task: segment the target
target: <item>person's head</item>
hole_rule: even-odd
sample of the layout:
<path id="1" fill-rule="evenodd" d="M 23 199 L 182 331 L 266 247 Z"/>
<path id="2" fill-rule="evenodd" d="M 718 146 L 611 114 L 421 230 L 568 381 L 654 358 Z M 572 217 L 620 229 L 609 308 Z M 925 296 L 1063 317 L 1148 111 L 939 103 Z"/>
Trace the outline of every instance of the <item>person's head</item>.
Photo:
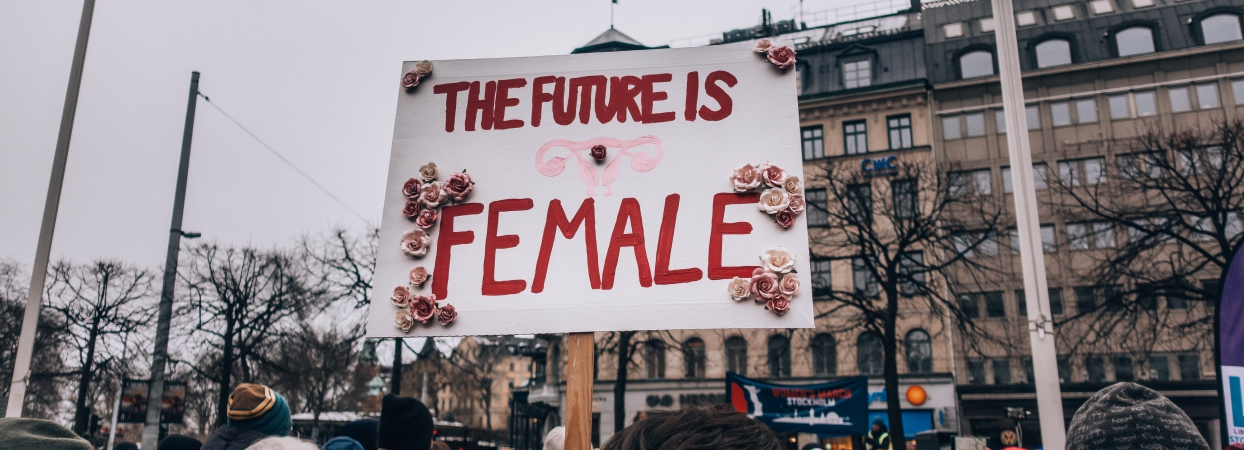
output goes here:
<path id="1" fill-rule="evenodd" d="M 27 448 L 46 450 L 93 450 L 92 445 L 87 441 L 77 436 L 70 430 L 51 421 L 35 419 L 15 418 L 0 418 L 0 443 L 4 443 L 4 448 L 22 449 Z"/>
<path id="2" fill-rule="evenodd" d="M 386 394 L 382 401 L 382 408 L 378 430 L 378 447 L 388 450 L 429 450 L 434 430 L 433 418 L 427 407 L 417 399 Z"/>
<path id="3" fill-rule="evenodd" d="M 328 441 L 323 445 L 322 450 L 363 450 L 363 446 L 358 442 L 351 438 L 343 436 L 339 436 Z"/>
<path id="4" fill-rule="evenodd" d="M 249 446 L 246 450 L 319 450 L 317 446 L 312 443 L 288 436 L 273 436 L 256 441 Z"/>
<path id="5" fill-rule="evenodd" d="M 804 446 L 801 450 L 824 450 L 824 446 L 823 448 L 820 444 L 814 443 L 809 443 Z"/>
<path id="6" fill-rule="evenodd" d="M 543 439 L 543 450 L 563 450 L 565 438 L 565 427 L 559 426 L 550 430 Z"/>
<path id="7" fill-rule="evenodd" d="M 377 443 L 378 421 L 371 419 L 364 419 L 346 423 L 341 430 L 340 435 L 351 438 L 361 444 L 364 450 L 378 450 Z"/>
<path id="8" fill-rule="evenodd" d="M 196 439 L 188 436 L 176 434 L 169 435 L 157 445 L 157 450 L 200 450 L 202 446 L 202 443 Z"/>
<path id="9" fill-rule="evenodd" d="M 137 444 L 130 442 L 121 442 L 114 445 L 114 450 L 138 450 Z"/>
<path id="10" fill-rule="evenodd" d="M 451 450 L 450 446 L 444 442 L 440 441 L 432 441 L 430 448 L 430 450 Z"/>
<path id="11" fill-rule="evenodd" d="M 1141 443 L 1157 448 L 1208 449 L 1208 444 L 1186 414 L 1170 400 L 1149 388 L 1130 382 L 1121 382 L 1101 390 L 1088 399 L 1076 412 L 1067 431 L 1067 450 L 1086 450 L 1136 447 Z"/>
<path id="12" fill-rule="evenodd" d="M 644 419 L 636 422 L 611 437 L 601 450 L 670 450 L 686 448 L 699 448 L 721 450 L 783 450 L 783 443 L 766 426 L 727 405 L 714 405 L 701 407 L 689 407 L 669 416 Z"/>
<path id="13" fill-rule="evenodd" d="M 874 433 L 882 433 L 887 431 L 887 428 L 884 422 L 880 420 L 875 420 L 872 425 L 872 429 Z"/>
<path id="14" fill-rule="evenodd" d="M 236 387 L 228 399 L 227 421 L 229 426 L 254 430 L 270 436 L 288 436 L 292 428 L 292 422 L 290 410 L 285 400 L 282 396 L 266 386 L 257 384 L 243 383 Z"/>

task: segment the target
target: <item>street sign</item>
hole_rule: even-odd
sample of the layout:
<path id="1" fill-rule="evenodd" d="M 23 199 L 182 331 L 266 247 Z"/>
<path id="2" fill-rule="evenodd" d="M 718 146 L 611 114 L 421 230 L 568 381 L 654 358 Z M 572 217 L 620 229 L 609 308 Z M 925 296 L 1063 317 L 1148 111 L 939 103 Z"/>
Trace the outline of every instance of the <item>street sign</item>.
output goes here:
<path id="1" fill-rule="evenodd" d="M 118 422 L 127 423 L 144 423 L 147 417 L 149 380 L 140 380 L 126 379 L 123 383 L 122 395 L 118 412 Z M 160 423 L 183 423 L 184 419 L 186 384 L 178 382 L 166 382 L 161 400 Z"/>

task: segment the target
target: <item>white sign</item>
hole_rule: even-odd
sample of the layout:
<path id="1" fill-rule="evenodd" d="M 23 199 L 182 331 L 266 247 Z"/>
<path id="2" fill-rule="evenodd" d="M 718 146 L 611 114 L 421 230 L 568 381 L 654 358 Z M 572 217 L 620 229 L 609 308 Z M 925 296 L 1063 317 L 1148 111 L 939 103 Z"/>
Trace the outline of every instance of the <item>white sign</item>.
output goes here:
<path id="1" fill-rule="evenodd" d="M 508 59 L 436 61 L 432 73 L 417 78 L 418 62 L 405 62 L 399 96 L 368 332 L 375 337 L 554 333 L 623 330 L 727 328 L 806 328 L 814 326 L 805 216 L 800 213 L 802 184 L 775 182 L 779 174 L 803 180 L 794 68 L 780 69 L 746 44 L 709 47 Z M 799 292 L 788 296 L 762 283 L 761 294 L 787 300 L 790 309 L 779 315 L 765 307 L 774 301 L 734 300 L 728 291 L 734 276 L 749 280 L 770 248 L 786 248 L 795 264 L 770 261 L 770 278 L 784 288 L 795 286 L 786 276 L 803 282 Z M 773 193 L 764 185 L 737 193 L 731 174 L 744 163 L 759 167 L 769 164 Z M 764 212 L 757 204 L 763 196 L 780 216 Z M 431 170 L 420 171 L 432 162 L 439 172 L 431 182 Z"/>

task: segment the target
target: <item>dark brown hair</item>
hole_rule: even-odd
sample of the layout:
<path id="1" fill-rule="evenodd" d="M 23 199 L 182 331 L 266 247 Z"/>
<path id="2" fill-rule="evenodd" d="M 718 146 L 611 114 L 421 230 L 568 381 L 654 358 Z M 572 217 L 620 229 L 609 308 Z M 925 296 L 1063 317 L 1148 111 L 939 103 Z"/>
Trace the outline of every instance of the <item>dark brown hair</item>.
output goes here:
<path id="1" fill-rule="evenodd" d="M 782 443 L 768 427 L 725 404 L 702 407 L 690 407 L 665 417 L 653 417 L 637 421 L 611 437 L 601 450 L 783 450 Z"/>

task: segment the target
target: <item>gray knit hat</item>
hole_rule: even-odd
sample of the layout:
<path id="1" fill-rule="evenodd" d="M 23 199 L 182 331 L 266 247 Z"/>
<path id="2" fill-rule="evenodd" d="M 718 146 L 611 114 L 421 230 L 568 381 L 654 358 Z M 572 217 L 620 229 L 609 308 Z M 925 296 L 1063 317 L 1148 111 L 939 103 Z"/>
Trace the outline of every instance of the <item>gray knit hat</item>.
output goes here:
<path id="1" fill-rule="evenodd" d="M 0 450 L 22 449 L 61 450 L 94 450 L 90 443 L 76 435 L 68 429 L 56 423 L 46 420 L 19 418 L 0 418 Z"/>
<path id="2" fill-rule="evenodd" d="M 1130 382 L 1121 382 L 1099 391 L 1082 405 L 1073 417 L 1067 433 L 1067 450 L 1127 449 L 1184 450 L 1208 450 L 1209 446 L 1187 415 L 1169 399 L 1146 387 Z"/>

